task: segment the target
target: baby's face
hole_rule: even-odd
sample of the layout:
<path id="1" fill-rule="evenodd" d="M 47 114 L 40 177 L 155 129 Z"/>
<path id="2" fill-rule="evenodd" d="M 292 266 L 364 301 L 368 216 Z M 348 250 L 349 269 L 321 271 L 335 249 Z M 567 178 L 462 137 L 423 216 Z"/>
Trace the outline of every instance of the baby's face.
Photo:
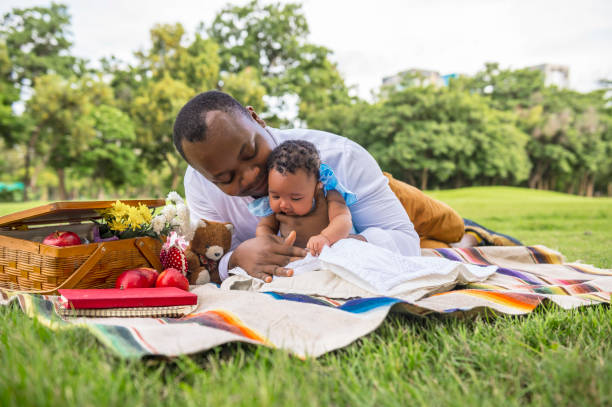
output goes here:
<path id="1" fill-rule="evenodd" d="M 294 174 L 288 173 L 282 174 L 273 169 L 269 171 L 268 180 L 268 186 L 270 205 L 271 209 L 276 213 L 283 213 L 289 215 L 306 215 L 312 208 L 314 195 L 317 187 L 318 181 L 313 175 L 309 175 L 305 171 L 300 169 Z"/>

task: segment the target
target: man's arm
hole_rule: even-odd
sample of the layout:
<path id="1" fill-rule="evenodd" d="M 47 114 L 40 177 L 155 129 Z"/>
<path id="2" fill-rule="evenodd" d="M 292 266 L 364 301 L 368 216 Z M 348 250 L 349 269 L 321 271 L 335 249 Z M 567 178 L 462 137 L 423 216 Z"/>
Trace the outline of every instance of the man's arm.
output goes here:
<path id="1" fill-rule="evenodd" d="M 353 223 L 359 234 L 371 243 L 405 255 L 415 256 L 420 254 L 419 238 L 408 215 L 395 195 L 388 186 L 388 181 L 374 159 L 365 149 L 353 143 L 347 143 L 347 148 L 343 155 L 337 175 L 349 190 L 357 194 L 357 202 L 350 207 Z"/>

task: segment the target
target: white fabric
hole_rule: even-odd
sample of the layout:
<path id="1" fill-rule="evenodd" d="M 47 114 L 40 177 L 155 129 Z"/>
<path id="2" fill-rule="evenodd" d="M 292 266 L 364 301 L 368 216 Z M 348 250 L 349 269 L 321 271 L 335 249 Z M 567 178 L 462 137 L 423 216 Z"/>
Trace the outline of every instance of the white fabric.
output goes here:
<path id="1" fill-rule="evenodd" d="M 395 297 L 407 300 L 416 300 L 433 292 L 437 292 L 440 288 L 449 289 L 458 284 L 484 281 L 497 270 L 497 266 L 482 266 L 458 262 L 439 257 L 404 256 L 374 245 L 354 239 L 342 239 L 330 247 L 325 247 L 318 258 L 310 255 L 303 259 L 291 263 L 287 266 L 294 270 L 294 277 L 274 277 L 273 282 L 269 284 L 255 284 L 254 288 L 260 291 L 273 291 L 297 293 L 313 295 L 329 295 L 328 286 L 333 286 L 333 297 L 356 296 L 364 297 L 372 294 Z M 319 270 L 331 272 L 338 277 L 363 291 L 355 290 L 332 280 L 323 274 L 310 273 Z M 229 273 L 241 276 L 247 276 L 246 272 L 240 268 L 234 268 Z M 304 274 L 313 274 L 308 278 Z M 318 284 L 314 280 L 319 280 L 322 284 Z"/>
<path id="2" fill-rule="evenodd" d="M 388 186 L 388 181 L 372 156 L 363 148 L 349 139 L 326 132 L 304 129 L 280 130 L 267 127 L 267 141 L 273 148 L 286 140 L 296 139 L 311 141 L 319 151 L 321 160 L 333 168 L 338 178 L 346 187 L 357 195 L 359 201 L 350 207 L 353 223 L 357 231 L 371 243 L 408 256 L 416 256 L 420 254 L 419 238 L 404 208 Z M 253 201 L 253 197 L 239 197 L 226 195 L 217 187 L 192 168 L 188 167 L 184 180 L 186 197 L 190 208 L 191 217 L 194 221 L 203 218 L 208 220 L 234 223 L 235 232 L 232 238 L 232 250 L 244 241 L 254 237 L 258 219 L 248 211 L 248 204 Z M 220 261 L 219 270 L 222 279 L 227 277 L 227 265 L 232 253 L 230 250 Z"/>

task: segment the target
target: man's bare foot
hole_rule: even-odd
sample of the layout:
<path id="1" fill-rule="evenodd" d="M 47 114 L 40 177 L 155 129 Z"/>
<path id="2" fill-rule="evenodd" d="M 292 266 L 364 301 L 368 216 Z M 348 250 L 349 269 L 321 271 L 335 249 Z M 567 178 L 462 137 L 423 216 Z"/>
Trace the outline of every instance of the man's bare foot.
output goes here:
<path id="1" fill-rule="evenodd" d="M 475 236 L 474 236 L 470 233 L 465 233 L 460 241 L 455 243 L 451 243 L 450 246 L 454 248 L 466 248 L 471 247 L 478 246 L 478 242 Z"/>

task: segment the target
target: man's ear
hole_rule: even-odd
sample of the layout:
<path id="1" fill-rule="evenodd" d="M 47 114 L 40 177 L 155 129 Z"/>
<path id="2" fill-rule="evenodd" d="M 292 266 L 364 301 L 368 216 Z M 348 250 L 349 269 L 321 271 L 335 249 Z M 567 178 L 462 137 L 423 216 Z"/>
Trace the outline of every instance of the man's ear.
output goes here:
<path id="1" fill-rule="evenodd" d="M 264 120 L 259 117 L 252 106 L 247 106 L 246 108 L 250 114 L 253 119 L 264 128 L 266 127 L 266 124 Z"/>
<path id="2" fill-rule="evenodd" d="M 317 184 L 317 189 L 322 189 L 323 187 L 322 181 L 321 183 L 320 180 Z"/>

